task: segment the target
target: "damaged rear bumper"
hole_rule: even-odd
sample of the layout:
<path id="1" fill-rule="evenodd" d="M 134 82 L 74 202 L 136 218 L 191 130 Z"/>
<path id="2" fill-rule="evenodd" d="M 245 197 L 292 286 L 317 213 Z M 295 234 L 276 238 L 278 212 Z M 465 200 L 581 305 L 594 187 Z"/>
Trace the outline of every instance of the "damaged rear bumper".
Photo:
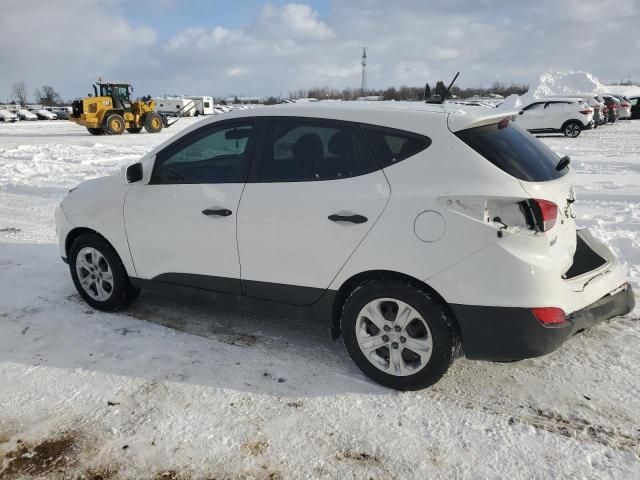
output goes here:
<path id="1" fill-rule="evenodd" d="M 545 355 L 559 348 L 568 338 L 581 331 L 613 317 L 624 315 L 632 311 L 635 305 L 634 295 L 631 286 L 627 283 L 594 303 L 569 315 L 563 324 L 546 326 L 540 323 L 530 308 L 498 307 L 459 305 L 451 305 L 460 327 L 465 356 L 470 359 L 501 361 L 513 361 Z"/>
<path id="2" fill-rule="evenodd" d="M 510 361 L 540 356 L 550 353 L 575 334 L 605 320 L 631 312 L 635 305 L 634 293 L 622 265 L 610 249 L 584 229 L 577 232 L 577 245 L 571 268 L 560 278 L 543 282 L 553 298 L 538 297 L 534 304 L 527 303 L 522 306 L 489 306 L 450 304 L 460 328 L 465 355 L 471 359 Z M 560 307 L 566 314 L 566 321 L 558 324 L 542 324 L 532 311 L 534 307 Z"/>

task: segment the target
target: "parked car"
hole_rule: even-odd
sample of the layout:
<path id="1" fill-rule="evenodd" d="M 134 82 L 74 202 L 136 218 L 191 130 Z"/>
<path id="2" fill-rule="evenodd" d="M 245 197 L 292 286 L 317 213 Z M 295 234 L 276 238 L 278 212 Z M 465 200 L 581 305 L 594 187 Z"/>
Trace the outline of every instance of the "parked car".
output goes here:
<path id="1" fill-rule="evenodd" d="M 38 116 L 36 117 L 40 120 L 54 120 L 58 119 L 56 114 L 45 109 L 38 109 L 31 112 Z"/>
<path id="2" fill-rule="evenodd" d="M 367 376 L 388 387 L 404 390 L 420 389 L 437 382 L 461 350 L 470 359 L 510 361 L 543 355 L 553 351 L 576 332 L 633 309 L 634 297 L 625 270 L 612 251 L 585 229 L 576 230 L 574 207 L 574 175 L 567 157 L 561 158 L 503 114 L 484 116 L 439 105 L 417 110 L 400 105 L 279 104 L 266 109 L 240 110 L 206 119 L 185 129 L 114 176 L 90 180 L 71 190 L 54 213 L 60 250 L 79 294 L 93 308 L 108 311 L 120 310 L 135 299 L 141 286 L 177 284 L 268 301 L 263 306 L 278 302 L 317 314 L 344 343 L 352 359 Z"/>
<path id="3" fill-rule="evenodd" d="M 62 109 L 57 111 L 56 110 L 55 115 L 56 115 L 58 120 L 69 120 L 70 115 L 68 111 L 66 109 Z"/>
<path id="4" fill-rule="evenodd" d="M 596 128 L 604 123 L 604 111 L 606 108 L 603 101 L 599 100 L 597 96 L 589 95 L 585 95 L 580 97 L 588 106 L 592 108 L 594 112 L 593 117 L 593 127 Z"/>
<path id="5" fill-rule="evenodd" d="M 16 114 L 20 120 L 31 121 L 37 120 L 38 119 L 37 115 L 34 114 L 26 109 L 20 108 L 22 109 L 17 110 Z"/>
<path id="6" fill-rule="evenodd" d="M 631 105 L 631 119 L 640 119 L 640 96 L 632 96 L 634 97 L 629 97 L 629 98 Z"/>
<path id="7" fill-rule="evenodd" d="M 574 138 L 579 136 L 582 130 L 593 127 L 593 108 L 589 107 L 584 101 L 578 98 L 568 98 L 546 98 L 533 100 L 523 107 L 516 118 L 516 122 L 522 127 L 533 133 L 543 133 L 562 132 L 565 136 Z"/>
<path id="8" fill-rule="evenodd" d="M 0 109 L 0 121 L 3 122 L 14 122 L 18 120 L 18 117 L 13 113 L 8 110 L 4 109 Z"/>
<path id="9" fill-rule="evenodd" d="M 631 101 L 625 96 L 618 95 L 614 95 L 614 98 L 618 98 L 620 106 L 619 109 L 619 119 L 631 119 Z"/>
<path id="10" fill-rule="evenodd" d="M 600 111 L 600 115 L 599 124 L 602 125 L 607 124 L 609 115 L 608 109 L 605 103 L 605 100 L 599 95 L 595 95 L 594 98 L 601 106 Z M 595 117 L 594 120 L 595 122 Z"/>
<path id="11" fill-rule="evenodd" d="M 620 103 L 618 98 L 608 95 L 602 95 L 602 99 L 603 98 L 607 107 L 608 115 L 608 121 L 611 123 L 615 123 L 619 119 L 620 111 Z"/>

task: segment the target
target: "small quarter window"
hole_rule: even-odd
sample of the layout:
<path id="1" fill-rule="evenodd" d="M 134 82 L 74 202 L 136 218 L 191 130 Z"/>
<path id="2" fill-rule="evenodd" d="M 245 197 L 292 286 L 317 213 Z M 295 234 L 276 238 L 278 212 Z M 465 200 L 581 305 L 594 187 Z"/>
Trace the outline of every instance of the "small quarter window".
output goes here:
<path id="1" fill-rule="evenodd" d="M 363 129 L 367 138 L 372 146 L 378 159 L 383 166 L 387 167 L 412 156 L 420 152 L 429 147 L 431 143 L 431 139 L 425 136 L 408 132 L 392 129 L 363 125 Z"/>

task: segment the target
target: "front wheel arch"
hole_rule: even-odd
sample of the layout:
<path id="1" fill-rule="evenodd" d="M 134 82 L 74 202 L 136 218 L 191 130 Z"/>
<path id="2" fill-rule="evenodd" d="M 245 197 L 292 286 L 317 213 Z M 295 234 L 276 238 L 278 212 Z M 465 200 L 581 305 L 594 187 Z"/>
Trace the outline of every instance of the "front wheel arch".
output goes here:
<path id="1" fill-rule="evenodd" d="M 334 298 L 331 314 L 331 326 L 332 336 L 334 340 L 339 339 L 341 332 L 340 321 L 343 307 L 345 302 L 353 290 L 362 284 L 371 280 L 397 280 L 405 282 L 415 288 L 427 290 L 446 310 L 453 322 L 452 329 L 456 338 L 461 339 L 461 335 L 459 325 L 456 316 L 446 300 L 434 289 L 424 282 L 408 275 L 397 272 L 385 270 L 374 270 L 359 273 L 351 277 L 342 284 Z"/>
<path id="2" fill-rule="evenodd" d="M 97 236 L 103 239 L 118 255 L 122 260 L 122 256 L 116 248 L 111 241 L 97 231 L 86 227 L 78 227 L 71 230 L 67 235 L 65 242 L 65 255 L 68 260 L 70 251 L 72 245 L 76 238 L 84 234 L 92 234 Z M 131 272 L 129 272 L 126 266 L 125 262 L 122 263 L 128 276 L 136 276 Z"/>

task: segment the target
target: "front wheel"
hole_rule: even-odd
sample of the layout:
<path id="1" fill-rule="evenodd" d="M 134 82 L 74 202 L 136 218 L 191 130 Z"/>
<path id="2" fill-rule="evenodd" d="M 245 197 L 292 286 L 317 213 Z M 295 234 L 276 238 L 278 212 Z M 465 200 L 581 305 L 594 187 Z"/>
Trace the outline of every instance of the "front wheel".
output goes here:
<path id="1" fill-rule="evenodd" d="M 422 289 L 397 280 L 379 280 L 366 281 L 353 291 L 344 304 L 341 320 L 341 327 L 344 344 L 350 356 L 359 368 L 373 380 L 387 387 L 400 390 L 418 390 L 433 385 L 445 374 L 454 359 L 457 348 L 457 338 L 453 330 L 453 322 L 446 310 L 432 294 Z"/>
<path id="2" fill-rule="evenodd" d="M 563 127 L 563 133 L 566 137 L 575 138 L 579 136 L 581 132 L 582 128 L 581 124 L 576 121 L 571 121 L 566 123 Z"/>
<path id="3" fill-rule="evenodd" d="M 84 234 L 75 239 L 70 249 L 69 260 L 70 271 L 74 283 L 79 293 L 87 303 L 98 310 L 109 311 L 115 311 L 126 307 L 137 297 L 139 290 L 132 285 L 120 258 L 111 245 L 100 236 L 93 234 Z"/>
<path id="4" fill-rule="evenodd" d="M 125 129 L 125 122 L 123 117 L 116 113 L 114 113 L 107 116 L 104 123 L 104 130 L 106 134 L 113 135 L 119 135 L 123 133 Z"/>
<path id="5" fill-rule="evenodd" d="M 159 133 L 162 129 L 163 123 L 162 119 L 158 113 L 151 112 L 146 114 L 143 121 L 145 130 L 150 133 Z"/>

